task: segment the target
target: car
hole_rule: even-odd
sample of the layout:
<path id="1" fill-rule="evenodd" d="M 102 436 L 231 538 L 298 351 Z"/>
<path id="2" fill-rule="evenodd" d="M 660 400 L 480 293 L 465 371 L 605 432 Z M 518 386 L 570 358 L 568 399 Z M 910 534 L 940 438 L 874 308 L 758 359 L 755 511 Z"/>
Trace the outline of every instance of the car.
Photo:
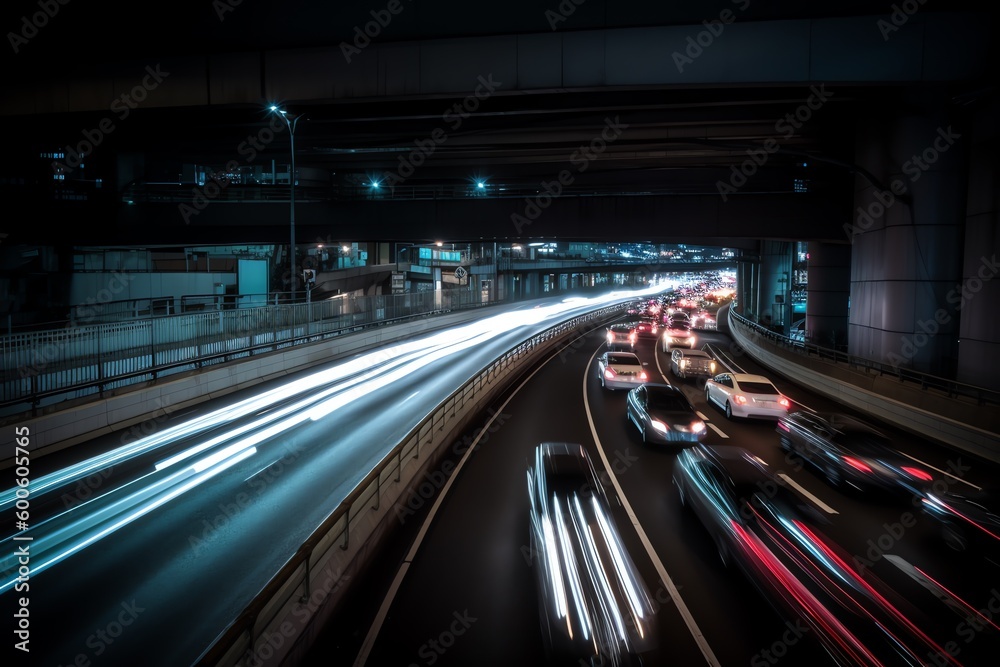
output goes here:
<path id="1" fill-rule="evenodd" d="M 705 351 L 679 348 L 675 348 L 671 352 L 670 368 L 676 377 L 684 379 L 691 377 L 713 377 L 716 373 L 716 362 L 712 356 Z"/>
<path id="2" fill-rule="evenodd" d="M 922 466 L 893 448 L 890 439 L 870 425 L 849 415 L 837 413 L 816 413 L 797 411 L 778 419 L 776 430 L 780 437 L 780 446 L 786 452 L 795 454 L 826 477 L 831 486 L 838 488 L 850 487 L 861 491 L 879 491 L 898 494 L 912 498 L 920 495 L 934 480 L 932 474 Z"/>
<path id="3" fill-rule="evenodd" d="M 607 329 L 606 337 L 608 349 L 613 350 L 625 349 L 634 350 L 636 345 L 637 337 L 636 326 L 634 322 L 623 322 L 610 325 Z"/>
<path id="4" fill-rule="evenodd" d="M 609 390 L 620 389 L 631 389 L 640 384 L 646 382 L 648 378 L 641 361 L 635 353 L 629 352 L 605 352 L 598 358 L 597 371 L 602 387 Z"/>
<path id="5" fill-rule="evenodd" d="M 547 664 L 626 664 L 657 648 L 657 607 L 622 540 L 613 517 L 606 492 L 586 450 L 581 444 L 562 442 L 542 442 L 535 447 L 533 461 L 527 472 L 531 554 L 536 578 L 540 627 Z"/>
<path id="6" fill-rule="evenodd" d="M 823 531 L 830 523 L 812 503 L 796 494 L 768 464 L 741 446 L 697 444 L 678 453 L 671 478 L 684 509 L 693 513 L 706 530 L 719 555 L 722 567 L 740 572 L 786 621 L 808 625 L 810 641 L 818 641 L 836 664 L 845 666 L 924 665 L 928 656 L 942 656 L 934 665 L 957 665 L 948 652 L 927 633 L 935 624 L 916 604 L 903 598 Z"/>
<path id="7" fill-rule="evenodd" d="M 637 337 L 646 338 L 652 337 L 654 338 L 657 336 L 659 329 L 656 319 L 651 317 L 643 317 L 638 320 L 636 324 L 636 329 Z"/>
<path id="8" fill-rule="evenodd" d="M 687 444 L 700 442 L 705 438 L 707 430 L 704 422 L 700 419 L 691 403 L 680 389 L 668 384 L 648 383 L 629 391 L 626 403 L 626 418 L 639 429 L 643 443 L 668 443 Z"/>
<path id="9" fill-rule="evenodd" d="M 726 419 L 741 418 L 753 418 L 778 419 L 786 415 L 790 406 L 790 400 L 781 394 L 769 379 L 762 375 L 739 373 L 721 373 L 705 381 L 705 395 L 707 402 L 715 404 L 725 411 Z"/>
<path id="10" fill-rule="evenodd" d="M 697 339 L 696 335 L 692 332 L 690 324 L 684 321 L 678 320 L 672 320 L 665 325 L 665 329 L 661 338 L 662 351 L 667 352 L 674 347 L 678 347 L 693 348 L 696 343 Z"/>
<path id="11" fill-rule="evenodd" d="M 980 488 L 951 489 L 943 481 L 937 489 L 926 489 L 921 497 L 922 512 L 937 521 L 938 531 L 945 544 L 956 552 L 976 552 L 1000 564 L 1000 486 L 993 485 Z"/>

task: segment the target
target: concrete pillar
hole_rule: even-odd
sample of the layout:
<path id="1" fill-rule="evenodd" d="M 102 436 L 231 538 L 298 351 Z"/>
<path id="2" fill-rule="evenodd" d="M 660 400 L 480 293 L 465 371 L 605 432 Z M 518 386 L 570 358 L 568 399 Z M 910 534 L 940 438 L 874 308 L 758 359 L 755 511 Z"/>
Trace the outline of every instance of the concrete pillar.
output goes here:
<path id="1" fill-rule="evenodd" d="M 994 99 L 988 104 L 983 104 L 971 122 L 968 144 L 970 151 L 968 189 L 966 202 L 963 267 L 960 281 L 950 286 L 946 301 L 957 313 L 960 325 L 957 379 L 968 384 L 1000 390 L 1000 378 L 995 371 L 1000 365 L 1000 318 L 996 315 L 1000 307 L 1000 282 L 998 278 L 1000 249 L 1000 171 L 996 164 L 996 155 L 1000 142 L 1000 104 Z"/>
<path id="2" fill-rule="evenodd" d="M 791 323 L 791 302 L 792 256 L 793 248 L 791 242 L 779 241 L 762 241 L 761 246 L 761 255 L 760 272 L 758 280 L 759 307 L 758 312 L 761 325 L 779 328 L 786 334 Z"/>
<path id="3" fill-rule="evenodd" d="M 844 226 L 847 237 L 852 243 L 849 353 L 896 366 L 953 378 L 957 365 L 957 320 L 946 296 L 960 278 L 965 184 L 962 166 L 966 147 L 961 136 L 966 130 L 957 128 L 942 114 L 928 113 L 924 115 L 872 120 L 859 127 L 855 161 L 878 181 L 875 185 L 858 174 L 852 223 Z"/>
<path id="4" fill-rule="evenodd" d="M 805 330 L 812 343 L 825 347 L 836 349 L 847 344 L 851 279 L 851 246 L 847 243 L 839 244 L 809 241 L 807 267 L 808 274 Z"/>

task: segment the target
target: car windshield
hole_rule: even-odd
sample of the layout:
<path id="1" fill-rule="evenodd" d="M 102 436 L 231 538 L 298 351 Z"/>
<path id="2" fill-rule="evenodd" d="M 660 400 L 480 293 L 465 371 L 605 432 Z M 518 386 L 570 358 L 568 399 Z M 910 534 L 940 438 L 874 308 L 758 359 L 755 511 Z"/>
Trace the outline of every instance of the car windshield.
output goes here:
<path id="1" fill-rule="evenodd" d="M 683 396 L 672 393 L 663 393 L 652 391 L 649 393 L 648 404 L 649 408 L 658 410 L 676 412 L 686 412 L 691 410 L 690 405 Z"/>
<path id="2" fill-rule="evenodd" d="M 742 392 L 753 394 L 765 394 L 776 395 L 779 393 L 775 387 L 772 384 L 763 382 L 739 382 L 739 387 Z"/>

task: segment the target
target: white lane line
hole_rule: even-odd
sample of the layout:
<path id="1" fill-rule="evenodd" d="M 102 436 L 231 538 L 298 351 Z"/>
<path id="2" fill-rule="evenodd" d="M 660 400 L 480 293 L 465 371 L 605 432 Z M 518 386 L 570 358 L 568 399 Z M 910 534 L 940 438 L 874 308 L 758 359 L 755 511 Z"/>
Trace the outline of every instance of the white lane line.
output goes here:
<path id="1" fill-rule="evenodd" d="M 729 436 L 712 423 L 706 421 L 706 425 L 708 426 L 723 438 L 729 439 Z"/>
<path id="2" fill-rule="evenodd" d="M 951 473 L 924 462 L 900 450 L 900 453 L 914 461 L 918 462 L 922 465 L 970 486 L 977 490 L 982 490 L 982 487 L 976 485 L 966 480 Z"/>
<path id="3" fill-rule="evenodd" d="M 658 370 L 663 379 L 665 383 L 670 384 L 669 380 L 666 374 L 660 365 L 659 358 L 657 351 L 659 349 L 659 345 L 654 345 L 654 349 L 653 351 L 654 355 L 654 359 L 656 363 Z"/>
<path id="4" fill-rule="evenodd" d="M 587 374 L 585 371 L 583 379 L 583 394 L 586 414 L 595 444 L 603 462 L 605 469 L 628 516 L 657 572 L 708 664 L 714 667 L 722 667 L 687 607 L 680 596 L 679 592 L 669 575 L 637 518 L 621 487 L 596 431 L 589 404 L 587 393 Z M 597 352 L 595 352 L 587 366 L 588 370 Z"/>
<path id="5" fill-rule="evenodd" d="M 800 485 L 783 472 L 780 472 L 776 474 L 788 484 L 794 488 L 800 493 L 810 499 L 826 512 L 830 514 L 838 514 L 840 513 L 828 505 L 815 496 Z"/>
<path id="6" fill-rule="evenodd" d="M 709 418 L 704 414 L 700 411 L 696 410 L 696 414 L 698 415 L 701 420 L 708 422 Z"/>
<path id="7" fill-rule="evenodd" d="M 553 359 L 558 355 L 553 354 L 527 377 L 518 386 L 491 417 L 477 435 L 448 479 L 438 495 L 412 546 L 400 567 L 375 618 L 357 657 L 353 667 L 360 667 L 364 665 L 379 633 L 391 606 L 411 563 L 414 559 L 421 544 L 448 492 L 473 451 L 477 449 L 479 441 L 484 433 L 488 433 L 489 428 L 497 417 L 502 414 L 507 405 L 532 378 Z M 589 372 L 590 362 L 586 368 Z"/>
<path id="8" fill-rule="evenodd" d="M 712 348 L 711 344 L 706 344 L 706 347 L 710 348 L 711 353 L 715 356 L 718 361 L 724 365 L 729 372 L 737 372 L 742 373 L 745 371 L 740 367 L 729 357 L 716 349 Z M 731 364 L 726 362 L 727 358 Z"/>

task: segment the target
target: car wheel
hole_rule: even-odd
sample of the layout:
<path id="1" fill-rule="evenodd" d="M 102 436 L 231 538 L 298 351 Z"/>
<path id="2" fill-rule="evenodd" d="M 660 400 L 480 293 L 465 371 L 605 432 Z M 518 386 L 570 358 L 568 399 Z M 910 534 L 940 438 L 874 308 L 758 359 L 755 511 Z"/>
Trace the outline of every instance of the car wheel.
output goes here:
<path id="1" fill-rule="evenodd" d="M 711 404 L 710 392 L 708 387 L 706 385 L 705 392 L 705 398 L 707 403 Z"/>
<path id="2" fill-rule="evenodd" d="M 729 401 L 727 401 L 725 407 L 725 414 L 727 419 L 732 419 L 732 411 L 731 406 Z"/>

